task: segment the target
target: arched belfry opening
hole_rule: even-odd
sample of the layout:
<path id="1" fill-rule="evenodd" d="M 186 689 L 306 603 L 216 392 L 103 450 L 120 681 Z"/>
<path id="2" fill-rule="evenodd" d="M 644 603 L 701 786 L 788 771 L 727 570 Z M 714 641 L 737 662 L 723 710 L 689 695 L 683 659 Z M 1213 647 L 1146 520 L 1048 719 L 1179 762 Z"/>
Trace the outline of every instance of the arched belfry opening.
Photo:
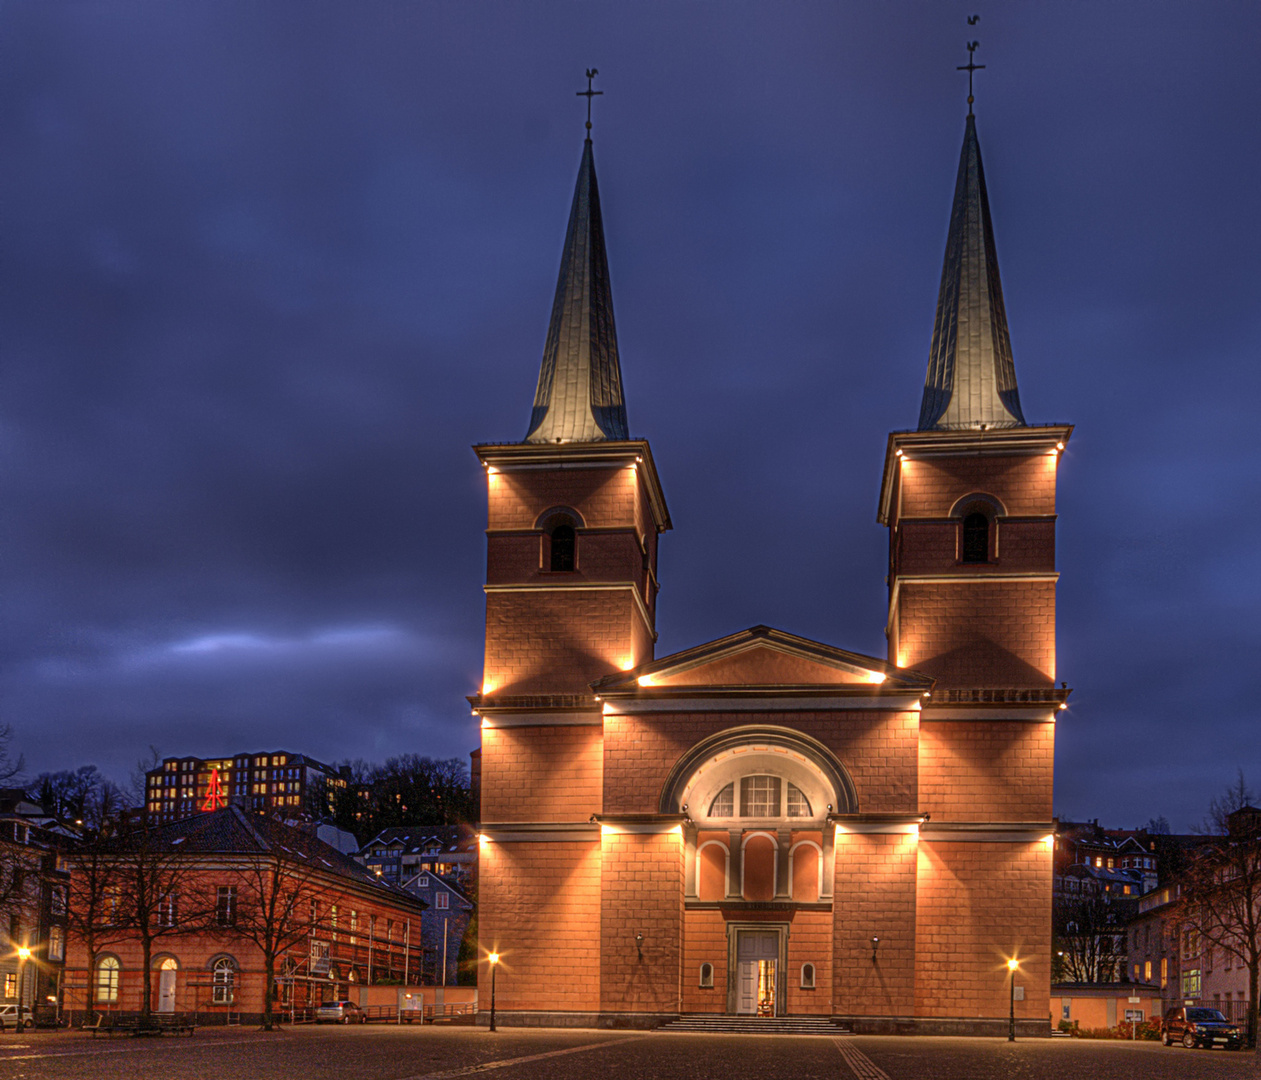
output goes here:
<path id="1" fill-rule="evenodd" d="M 956 501 L 951 511 L 951 516 L 957 523 L 958 534 L 956 548 L 957 561 L 964 564 L 984 564 L 998 561 L 998 522 L 1005 513 L 1002 503 L 995 497 L 986 493 L 974 492 Z"/>
<path id="2" fill-rule="evenodd" d="M 553 507 L 540 516 L 538 526 L 542 531 L 541 568 L 547 572 L 560 573 L 572 572 L 578 569 L 578 530 L 582 524 L 582 519 L 576 511 L 568 507 Z"/>

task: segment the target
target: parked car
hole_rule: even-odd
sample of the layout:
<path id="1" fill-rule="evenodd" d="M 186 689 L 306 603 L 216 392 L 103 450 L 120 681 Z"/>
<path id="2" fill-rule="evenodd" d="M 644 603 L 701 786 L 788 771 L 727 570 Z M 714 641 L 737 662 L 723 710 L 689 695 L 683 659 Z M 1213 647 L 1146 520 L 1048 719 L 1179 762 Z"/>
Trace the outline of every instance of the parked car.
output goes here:
<path id="1" fill-rule="evenodd" d="M 1163 1019 L 1161 1037 L 1162 1043 L 1167 1047 L 1178 1041 L 1186 1048 L 1222 1046 L 1232 1050 L 1240 1050 L 1244 1042 L 1239 1027 L 1229 1022 L 1218 1009 L 1203 1007 L 1175 1007 L 1168 1010 Z"/>
<path id="2" fill-rule="evenodd" d="M 317 1008 L 314 1019 L 316 1023 L 336 1022 L 341 1024 L 366 1022 L 367 1016 L 357 1003 L 347 1000 L 339 1000 L 324 1003 Z"/>
<path id="3" fill-rule="evenodd" d="M 21 1033 L 31 1022 L 26 1007 L 18 1004 L 2 1004 L 0 1008 L 0 1031 L 13 1029 Z"/>

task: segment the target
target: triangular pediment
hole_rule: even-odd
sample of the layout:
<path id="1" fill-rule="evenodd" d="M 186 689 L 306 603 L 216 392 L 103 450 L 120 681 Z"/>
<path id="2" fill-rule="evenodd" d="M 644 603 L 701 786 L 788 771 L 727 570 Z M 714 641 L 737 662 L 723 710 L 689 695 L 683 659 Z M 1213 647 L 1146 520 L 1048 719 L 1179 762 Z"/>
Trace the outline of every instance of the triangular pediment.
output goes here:
<path id="1" fill-rule="evenodd" d="M 913 671 L 899 669 L 877 658 L 855 653 L 764 626 L 758 626 L 648 663 L 631 671 L 611 675 L 592 685 L 597 693 L 609 693 L 636 688 L 685 691 L 710 689 L 785 690 L 807 689 L 868 691 L 897 689 L 920 692 L 932 687 L 932 678 Z"/>

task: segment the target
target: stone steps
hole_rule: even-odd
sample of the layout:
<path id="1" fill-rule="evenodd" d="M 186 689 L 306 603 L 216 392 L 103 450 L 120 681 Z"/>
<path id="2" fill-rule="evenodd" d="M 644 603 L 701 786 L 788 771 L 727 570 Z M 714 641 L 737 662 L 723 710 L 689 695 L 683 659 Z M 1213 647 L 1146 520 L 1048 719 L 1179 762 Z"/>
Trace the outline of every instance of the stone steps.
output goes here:
<path id="1" fill-rule="evenodd" d="M 848 1028 L 833 1023 L 830 1018 L 810 1017 L 758 1017 L 724 1014 L 687 1014 L 656 1029 L 662 1032 L 719 1033 L 765 1035 L 811 1035 L 834 1036 L 851 1034 Z"/>

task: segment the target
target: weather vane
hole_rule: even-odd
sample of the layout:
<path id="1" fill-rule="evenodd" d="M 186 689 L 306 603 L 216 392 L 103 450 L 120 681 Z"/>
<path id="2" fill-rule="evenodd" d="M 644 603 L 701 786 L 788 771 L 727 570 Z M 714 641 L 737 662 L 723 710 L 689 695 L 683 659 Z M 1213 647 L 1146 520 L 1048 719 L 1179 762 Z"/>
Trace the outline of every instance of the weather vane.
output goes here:
<path id="1" fill-rule="evenodd" d="M 585 96 L 587 99 L 587 112 L 586 128 L 589 133 L 592 127 L 591 118 L 592 97 L 602 95 L 603 91 L 594 91 L 592 88 L 592 80 L 598 73 L 598 69 L 586 69 L 586 76 L 588 79 L 588 88 L 584 91 L 577 92 L 576 96 Z"/>
<path id="2" fill-rule="evenodd" d="M 969 54 L 969 64 L 958 66 L 957 70 L 969 72 L 969 92 L 967 100 L 969 107 L 969 116 L 973 115 L 973 105 L 974 101 L 973 90 L 973 71 L 984 69 L 986 65 L 976 65 L 974 61 L 974 53 L 980 43 L 974 40 L 967 43 L 967 47 Z M 979 20 L 979 15 L 968 16 L 968 25 L 973 27 Z"/>

